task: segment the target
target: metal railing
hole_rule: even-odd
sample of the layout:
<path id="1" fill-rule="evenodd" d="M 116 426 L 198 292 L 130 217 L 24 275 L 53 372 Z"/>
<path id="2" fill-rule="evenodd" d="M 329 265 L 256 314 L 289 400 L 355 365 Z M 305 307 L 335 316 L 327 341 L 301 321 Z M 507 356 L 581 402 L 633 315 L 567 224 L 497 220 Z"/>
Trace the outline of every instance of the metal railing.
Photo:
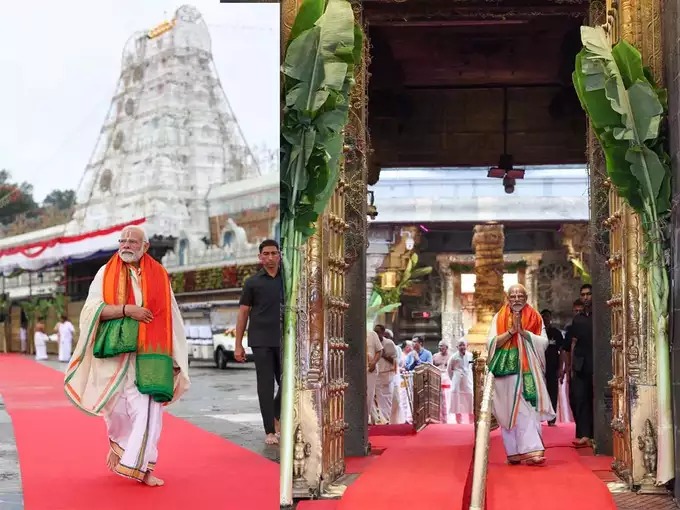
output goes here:
<path id="1" fill-rule="evenodd" d="M 491 412 L 494 384 L 494 375 L 486 370 L 485 359 L 475 363 L 475 383 L 483 377 L 483 387 L 480 392 L 476 386 L 475 391 L 475 399 L 479 399 L 479 405 L 475 404 L 476 411 L 475 438 L 473 465 L 471 498 L 469 510 L 483 510 L 485 500 L 490 438 L 490 431 L 497 427 Z M 478 370 L 484 370 L 485 375 L 478 374 Z"/>

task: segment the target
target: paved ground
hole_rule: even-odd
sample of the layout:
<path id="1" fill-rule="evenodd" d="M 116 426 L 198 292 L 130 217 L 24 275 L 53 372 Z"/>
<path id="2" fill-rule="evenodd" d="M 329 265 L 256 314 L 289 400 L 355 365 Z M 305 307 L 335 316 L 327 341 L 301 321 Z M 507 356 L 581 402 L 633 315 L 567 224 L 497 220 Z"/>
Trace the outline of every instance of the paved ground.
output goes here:
<path id="1" fill-rule="evenodd" d="M 190 372 L 192 387 L 185 397 L 168 409 L 170 413 L 241 446 L 277 462 L 279 453 L 278 447 L 264 445 L 264 434 L 256 392 L 255 370 L 253 363 L 239 364 L 231 363 L 226 370 L 219 370 L 211 363 L 195 363 L 191 365 Z M 18 460 L 11 421 L 0 396 L 0 510 L 23 510 L 23 505 Z M 65 364 L 51 360 L 43 363 L 62 372 L 65 368 Z"/>

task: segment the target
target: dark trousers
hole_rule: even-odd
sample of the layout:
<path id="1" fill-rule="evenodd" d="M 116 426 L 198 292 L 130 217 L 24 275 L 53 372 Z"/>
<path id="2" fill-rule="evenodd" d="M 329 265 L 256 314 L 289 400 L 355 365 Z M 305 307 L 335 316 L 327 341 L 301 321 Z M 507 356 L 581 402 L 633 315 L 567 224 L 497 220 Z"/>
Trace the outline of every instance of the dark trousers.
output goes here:
<path id="1" fill-rule="evenodd" d="M 274 434 L 275 430 L 274 421 L 280 419 L 281 409 L 281 376 L 282 370 L 281 347 L 252 347 L 256 370 L 256 374 L 258 398 L 265 431 L 266 434 Z M 275 381 L 278 388 L 274 397 L 274 387 Z"/>
<path id="2" fill-rule="evenodd" d="M 586 372 L 575 372 L 570 381 L 570 402 L 576 426 L 576 438 L 586 437 L 592 439 L 594 435 L 594 425 L 593 408 L 594 404 L 593 383 L 593 375 Z"/>
<path id="3" fill-rule="evenodd" d="M 550 370 L 546 372 L 546 385 L 547 389 L 552 405 L 554 411 L 557 412 L 557 408 L 559 385 L 557 371 Z M 555 423 L 556 418 L 548 423 Z"/>

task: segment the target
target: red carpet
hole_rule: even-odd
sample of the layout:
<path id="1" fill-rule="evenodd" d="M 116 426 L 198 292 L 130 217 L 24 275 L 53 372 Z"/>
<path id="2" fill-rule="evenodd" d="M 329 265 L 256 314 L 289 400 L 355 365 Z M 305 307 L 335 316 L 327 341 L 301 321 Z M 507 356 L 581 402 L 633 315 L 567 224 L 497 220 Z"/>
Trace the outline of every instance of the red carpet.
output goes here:
<path id="1" fill-rule="evenodd" d="M 559 425 L 555 427 L 543 426 L 543 440 L 546 447 L 546 463 L 543 467 L 507 466 L 505 453 L 499 431 L 493 432 L 491 442 L 487 483 L 486 510 L 503 510 L 508 508 L 508 501 L 513 501 L 513 508 L 563 510 L 616 510 L 616 506 L 607 487 L 589 467 L 581 461 L 582 457 L 574 448 L 569 446 L 574 436 L 573 425 Z"/>
<path id="2" fill-rule="evenodd" d="M 336 510 L 356 510 L 364 507 L 373 510 L 459 510 L 468 475 L 472 453 L 473 426 L 430 425 L 416 435 L 398 436 L 371 436 L 371 444 L 378 442 L 386 450 L 366 466 L 363 472 L 347 489 Z M 409 495 L 409 488 L 412 481 L 418 485 L 417 495 Z"/>
<path id="3" fill-rule="evenodd" d="M 387 424 L 389 425 L 370 425 L 368 431 L 369 437 L 384 436 L 408 436 L 417 434 L 416 433 L 412 424 L 397 424 L 393 425 Z"/>
<path id="4" fill-rule="evenodd" d="M 174 509 L 226 510 L 230 509 L 269 510 L 278 508 L 279 470 L 277 464 L 167 413 L 164 417 L 157 476 L 165 480 L 166 486 L 150 488 L 112 474 L 106 468 L 107 441 L 103 419 L 88 416 L 76 409 L 66 398 L 63 391 L 63 373 L 16 355 L 0 355 L 0 390 L 13 423 L 19 455 L 26 510 L 101 510 Z"/>

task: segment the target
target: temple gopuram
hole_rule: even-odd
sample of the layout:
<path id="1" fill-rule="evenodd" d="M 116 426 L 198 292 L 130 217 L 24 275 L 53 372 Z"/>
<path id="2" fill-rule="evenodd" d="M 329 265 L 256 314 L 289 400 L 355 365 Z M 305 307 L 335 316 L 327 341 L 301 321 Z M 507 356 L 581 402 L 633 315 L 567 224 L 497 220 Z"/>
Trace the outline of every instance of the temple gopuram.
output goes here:
<path id="1" fill-rule="evenodd" d="M 258 243 L 267 238 L 278 238 L 279 200 L 278 165 L 263 169 L 245 139 L 222 87 L 213 59 L 210 34 L 204 19 L 193 6 L 181 6 L 170 21 L 132 35 L 123 49 L 120 77 L 96 146 L 82 176 L 73 216 L 63 224 L 0 239 L 1 291 L 6 312 L 4 326 L 5 351 L 19 352 L 19 327 L 27 326 L 32 339 L 31 328 L 38 315 L 46 315 L 48 331 L 53 329 L 57 314 L 66 312 L 75 325 L 94 274 L 117 249 L 120 230 L 125 224 L 143 225 L 150 239 L 150 254 L 164 264 L 171 276 L 173 289 L 188 324 L 210 324 L 215 329 L 234 327 L 241 283 L 258 269 Z"/>

